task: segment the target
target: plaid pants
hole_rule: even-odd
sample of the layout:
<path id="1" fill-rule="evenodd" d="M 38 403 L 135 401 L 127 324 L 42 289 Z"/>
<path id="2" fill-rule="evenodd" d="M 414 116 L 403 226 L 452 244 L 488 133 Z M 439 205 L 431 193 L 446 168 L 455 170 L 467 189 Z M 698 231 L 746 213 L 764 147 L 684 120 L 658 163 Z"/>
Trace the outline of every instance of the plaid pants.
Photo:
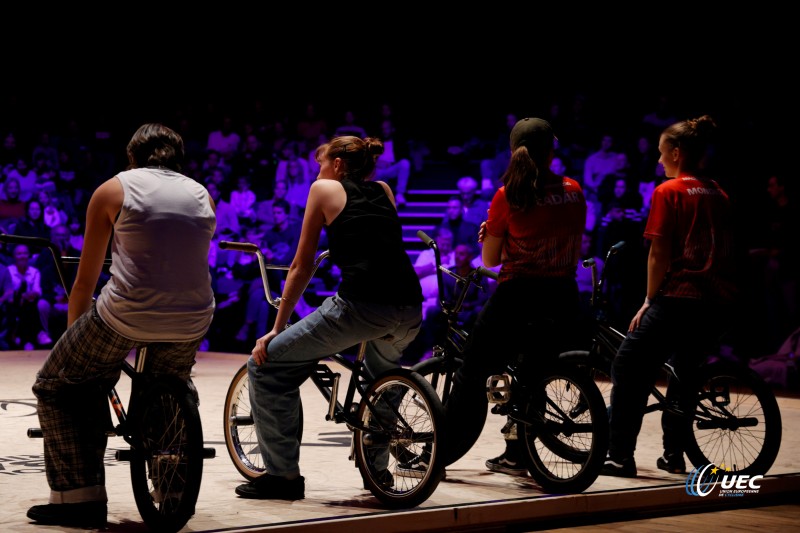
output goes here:
<path id="1" fill-rule="evenodd" d="M 107 395 L 120 378 L 122 361 L 135 349 L 147 345 L 147 370 L 155 374 L 171 374 L 186 379 L 191 390 L 197 395 L 190 378 L 190 374 L 201 339 L 187 342 L 150 342 L 134 341 L 118 334 L 101 320 L 93 304 L 90 311 L 83 314 L 60 338 L 37 374 L 33 389 L 37 399 L 37 412 L 44 439 L 44 452 L 47 480 L 52 491 L 74 497 L 50 498 L 53 503 L 67 503 L 97 499 L 97 488 L 105 485 L 104 458 L 107 441 L 106 430 L 112 426 Z"/>

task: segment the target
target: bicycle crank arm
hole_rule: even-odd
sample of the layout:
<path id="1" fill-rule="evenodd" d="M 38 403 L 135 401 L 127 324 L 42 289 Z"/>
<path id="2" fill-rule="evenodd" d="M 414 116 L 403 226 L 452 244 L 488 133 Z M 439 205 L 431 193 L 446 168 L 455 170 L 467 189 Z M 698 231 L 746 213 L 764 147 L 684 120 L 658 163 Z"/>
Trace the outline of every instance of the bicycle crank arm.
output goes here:
<path id="1" fill-rule="evenodd" d="M 115 459 L 119 461 L 130 461 L 133 453 L 132 449 L 126 449 L 122 450 L 117 450 L 115 453 Z M 216 449 L 211 447 L 204 447 L 202 455 L 204 459 L 210 459 L 216 457 Z"/>
<path id="2" fill-rule="evenodd" d="M 252 416 L 236 416 L 230 417 L 231 422 L 232 422 L 237 426 L 250 426 L 254 425 L 254 422 Z"/>
<path id="3" fill-rule="evenodd" d="M 706 430 L 709 429 L 722 429 L 734 431 L 744 427 L 756 427 L 759 423 L 758 419 L 751 417 L 738 418 L 734 417 L 732 418 L 716 418 L 708 420 L 698 420 L 697 425 L 698 429 Z"/>

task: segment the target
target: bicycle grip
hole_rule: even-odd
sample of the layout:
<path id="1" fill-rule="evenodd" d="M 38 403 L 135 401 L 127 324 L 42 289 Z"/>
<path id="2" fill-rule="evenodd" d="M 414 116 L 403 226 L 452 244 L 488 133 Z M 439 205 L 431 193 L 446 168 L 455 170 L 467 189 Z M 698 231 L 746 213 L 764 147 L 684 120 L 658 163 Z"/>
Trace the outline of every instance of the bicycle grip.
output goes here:
<path id="1" fill-rule="evenodd" d="M 496 280 L 498 279 L 498 273 L 495 272 L 482 266 L 479 266 L 477 270 L 482 276 L 490 278 Z"/>
<path id="2" fill-rule="evenodd" d="M 218 245 L 220 249 L 227 250 L 229 249 L 238 251 L 254 253 L 259 249 L 257 245 L 250 243 L 241 242 L 225 241 L 220 241 Z"/>
<path id="3" fill-rule="evenodd" d="M 418 230 L 417 235 L 426 245 L 426 246 L 431 247 L 434 243 L 433 239 L 429 236 L 422 230 Z"/>

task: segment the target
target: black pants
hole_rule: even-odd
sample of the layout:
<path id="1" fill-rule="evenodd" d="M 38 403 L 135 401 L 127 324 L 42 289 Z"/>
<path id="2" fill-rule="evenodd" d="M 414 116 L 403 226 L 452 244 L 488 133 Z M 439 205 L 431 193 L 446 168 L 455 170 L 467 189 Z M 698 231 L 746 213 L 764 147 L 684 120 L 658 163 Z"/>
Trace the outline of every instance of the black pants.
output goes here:
<path id="1" fill-rule="evenodd" d="M 489 376 L 503 373 L 509 364 L 523 354 L 523 368 L 532 374 L 557 357 L 566 344 L 578 314 L 578 294 L 575 279 L 521 279 L 502 282 L 481 310 L 465 347 L 464 362 L 455 375 L 453 389 L 447 404 L 448 442 L 452 443 L 470 439 L 474 442 L 483 427 L 475 428 L 476 413 L 487 411 L 486 381 Z"/>
<path id="2" fill-rule="evenodd" d="M 696 388 L 696 370 L 714 348 L 725 322 L 724 309 L 696 299 L 657 298 L 645 313 L 637 330 L 629 333 L 620 347 L 612 365 L 611 375 L 613 384 L 610 414 L 610 438 L 609 453 L 616 461 L 633 457 L 650 391 L 657 379 L 661 366 L 668 360 L 675 368 L 678 380 L 670 379 L 667 396 L 670 401 L 677 402 L 685 413 L 693 413 L 694 395 L 690 393 Z M 684 449 L 683 436 L 687 419 L 663 411 L 662 416 L 663 440 L 665 454 L 682 453 Z"/>

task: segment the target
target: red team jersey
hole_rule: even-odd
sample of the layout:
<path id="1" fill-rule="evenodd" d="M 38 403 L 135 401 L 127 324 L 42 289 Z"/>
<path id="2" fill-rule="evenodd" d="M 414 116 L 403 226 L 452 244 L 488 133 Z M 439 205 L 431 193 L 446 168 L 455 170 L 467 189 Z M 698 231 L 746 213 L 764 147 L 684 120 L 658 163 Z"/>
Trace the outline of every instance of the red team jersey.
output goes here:
<path id="1" fill-rule="evenodd" d="M 733 283 L 733 261 L 732 212 L 728 196 L 713 179 L 702 180 L 689 176 L 678 176 L 659 185 L 653 192 L 650 212 L 644 233 L 645 238 L 667 237 L 671 239 L 672 256 L 668 273 L 659 293 L 671 297 L 732 300 L 735 290 Z"/>
<path id="2" fill-rule="evenodd" d="M 585 224 L 586 212 L 586 202 L 580 185 L 571 178 L 563 177 L 561 182 L 545 187 L 545 197 L 533 207 L 526 210 L 512 209 L 506 198 L 505 187 L 501 187 L 496 193 L 491 203 L 487 221 L 487 231 L 489 235 L 504 239 L 501 255 L 502 265 L 499 276 L 500 282 L 510 279 L 552 277 L 575 277 Z"/>

